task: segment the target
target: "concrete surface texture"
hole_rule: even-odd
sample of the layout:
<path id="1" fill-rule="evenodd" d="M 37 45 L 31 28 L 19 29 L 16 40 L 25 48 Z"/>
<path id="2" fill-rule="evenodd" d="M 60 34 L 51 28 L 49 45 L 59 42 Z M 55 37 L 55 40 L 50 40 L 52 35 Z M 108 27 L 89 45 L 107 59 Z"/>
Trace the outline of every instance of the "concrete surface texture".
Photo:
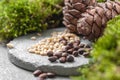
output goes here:
<path id="1" fill-rule="evenodd" d="M 8 52 L 6 47 L 0 44 L 0 80 L 36 80 L 36 79 L 32 74 L 32 72 L 28 71 L 27 71 L 16 66 L 11 63 L 8 58 L 8 53 L 7 55 Z M 70 78 L 68 77 L 61 77 L 57 76 L 56 78 L 50 79 L 46 79 L 49 80 L 70 80 Z"/>

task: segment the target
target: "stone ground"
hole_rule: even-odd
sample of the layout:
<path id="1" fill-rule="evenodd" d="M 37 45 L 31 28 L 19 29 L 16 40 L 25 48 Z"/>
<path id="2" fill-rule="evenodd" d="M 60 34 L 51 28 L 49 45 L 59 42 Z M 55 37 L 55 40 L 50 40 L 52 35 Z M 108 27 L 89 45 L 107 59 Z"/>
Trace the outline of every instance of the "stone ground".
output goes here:
<path id="1" fill-rule="evenodd" d="M 7 51 L 6 47 L 1 44 L 0 45 L 0 80 L 36 80 L 36 79 L 32 74 L 32 72 L 27 71 L 20 68 L 19 68 L 11 63 L 8 58 Z M 71 80 L 67 77 L 57 77 L 53 79 L 46 79 L 49 80 Z"/>

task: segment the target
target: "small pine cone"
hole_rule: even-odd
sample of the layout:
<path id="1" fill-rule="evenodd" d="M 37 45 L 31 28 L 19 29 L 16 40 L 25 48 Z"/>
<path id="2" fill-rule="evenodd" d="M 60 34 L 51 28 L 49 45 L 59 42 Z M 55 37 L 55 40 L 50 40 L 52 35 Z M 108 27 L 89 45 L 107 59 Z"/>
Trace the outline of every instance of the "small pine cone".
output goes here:
<path id="1" fill-rule="evenodd" d="M 63 24 L 71 31 L 69 32 L 73 32 L 77 33 L 77 27 L 76 29 L 78 19 L 81 17 L 81 13 L 85 12 L 88 6 L 94 6 L 96 2 L 96 0 L 64 0 L 65 7 L 64 5 L 63 10 L 63 16 L 64 14 L 63 20 Z"/>
<path id="2" fill-rule="evenodd" d="M 84 36 L 86 36 L 84 37 L 90 40 L 94 40 L 98 38 L 103 34 L 104 28 L 105 28 L 108 21 L 113 18 L 117 15 L 120 14 L 120 2 L 116 2 L 108 1 L 110 2 L 101 3 L 97 6 L 93 8 L 87 9 L 86 12 L 85 11 L 82 15 L 81 13 L 82 17 L 83 18 L 79 18 L 77 25 L 77 30 L 78 34 L 80 34 Z"/>

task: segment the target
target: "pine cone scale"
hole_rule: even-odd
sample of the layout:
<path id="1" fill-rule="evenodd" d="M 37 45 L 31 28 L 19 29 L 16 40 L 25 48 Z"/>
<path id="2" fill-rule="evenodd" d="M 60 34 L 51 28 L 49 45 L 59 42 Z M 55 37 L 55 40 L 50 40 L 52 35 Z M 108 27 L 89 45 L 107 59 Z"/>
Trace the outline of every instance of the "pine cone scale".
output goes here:
<path id="1" fill-rule="evenodd" d="M 82 0 L 70 0 L 71 3 L 74 4 L 79 2 L 82 3 Z"/>
<path id="2" fill-rule="evenodd" d="M 73 7 L 74 8 L 80 11 L 80 12 L 84 12 L 86 7 L 84 4 L 80 3 L 77 3 L 72 5 Z"/>
<path id="3" fill-rule="evenodd" d="M 70 10 L 67 12 L 76 18 L 79 18 L 81 15 L 79 11 L 75 9 L 71 9 L 73 10 Z"/>
<path id="4" fill-rule="evenodd" d="M 85 21 L 91 26 L 92 26 L 93 22 L 93 18 L 94 20 L 93 16 L 89 15 L 91 16 L 87 16 Z"/>

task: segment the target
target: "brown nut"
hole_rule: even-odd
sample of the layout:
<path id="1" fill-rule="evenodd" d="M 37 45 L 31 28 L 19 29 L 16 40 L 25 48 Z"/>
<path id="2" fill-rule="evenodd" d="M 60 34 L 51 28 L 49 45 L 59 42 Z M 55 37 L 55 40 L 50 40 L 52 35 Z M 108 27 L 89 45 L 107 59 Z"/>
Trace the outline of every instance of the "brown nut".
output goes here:
<path id="1" fill-rule="evenodd" d="M 80 47 L 79 46 L 75 46 L 74 49 L 74 50 L 78 50 Z"/>
<path id="2" fill-rule="evenodd" d="M 86 57 L 90 56 L 90 53 L 89 52 L 85 52 L 84 51 L 83 56 Z"/>
<path id="3" fill-rule="evenodd" d="M 59 59 L 60 63 L 65 63 L 66 61 L 66 57 L 62 57 Z"/>
<path id="4" fill-rule="evenodd" d="M 65 48 L 65 50 L 71 49 L 72 47 L 67 45 Z"/>
<path id="5" fill-rule="evenodd" d="M 52 55 L 53 57 L 53 51 L 49 51 L 48 53 L 47 51 L 47 56 L 51 57 Z"/>
<path id="6" fill-rule="evenodd" d="M 67 57 L 68 55 L 68 53 L 64 52 L 62 53 L 62 57 Z"/>
<path id="7" fill-rule="evenodd" d="M 73 62 L 74 61 L 74 57 L 70 55 L 71 56 L 67 56 L 67 60 L 66 58 L 67 62 Z"/>
<path id="8" fill-rule="evenodd" d="M 38 76 L 43 72 L 41 70 L 37 70 L 33 72 L 33 74 L 36 78 Z"/>
<path id="9" fill-rule="evenodd" d="M 80 40 L 76 40 L 75 43 L 77 43 L 79 45 L 81 43 Z"/>
<path id="10" fill-rule="evenodd" d="M 73 47 L 77 47 L 78 45 L 78 43 L 74 42 L 73 45 Z"/>
<path id="11" fill-rule="evenodd" d="M 73 44 L 71 41 L 69 44 L 68 42 L 68 46 L 71 46 L 72 48 Z"/>
<path id="12" fill-rule="evenodd" d="M 63 45 L 67 45 L 67 40 L 63 38 L 59 40 L 59 42 L 65 44 Z"/>
<path id="13" fill-rule="evenodd" d="M 42 78 L 39 77 L 35 80 L 44 80 L 46 79 Z"/>
<path id="14" fill-rule="evenodd" d="M 85 44 L 81 43 L 80 46 L 80 48 L 84 48 Z"/>
<path id="15" fill-rule="evenodd" d="M 59 59 L 62 55 L 62 52 L 56 52 L 55 51 L 54 56 L 57 56 Z"/>
<path id="16" fill-rule="evenodd" d="M 51 56 L 53 57 L 49 57 L 48 60 L 51 62 L 55 62 L 57 60 L 57 56 Z"/>
<path id="17" fill-rule="evenodd" d="M 78 51 L 73 51 L 72 55 L 73 54 L 76 58 L 79 54 L 79 52 Z"/>
<path id="18" fill-rule="evenodd" d="M 86 48 L 91 48 L 91 46 L 87 44 L 83 47 Z"/>
<path id="19" fill-rule="evenodd" d="M 72 52 L 75 50 L 73 48 L 68 50 L 67 49 L 67 53 L 72 54 Z"/>
<path id="20" fill-rule="evenodd" d="M 84 51 L 85 52 L 87 51 L 83 48 L 80 48 L 78 51 L 80 55 L 83 55 Z"/>
<path id="21" fill-rule="evenodd" d="M 39 78 L 47 78 L 47 73 L 43 73 L 39 75 Z"/>
<path id="22" fill-rule="evenodd" d="M 55 74 L 50 72 L 47 73 L 48 78 L 54 78 L 55 76 Z"/>

